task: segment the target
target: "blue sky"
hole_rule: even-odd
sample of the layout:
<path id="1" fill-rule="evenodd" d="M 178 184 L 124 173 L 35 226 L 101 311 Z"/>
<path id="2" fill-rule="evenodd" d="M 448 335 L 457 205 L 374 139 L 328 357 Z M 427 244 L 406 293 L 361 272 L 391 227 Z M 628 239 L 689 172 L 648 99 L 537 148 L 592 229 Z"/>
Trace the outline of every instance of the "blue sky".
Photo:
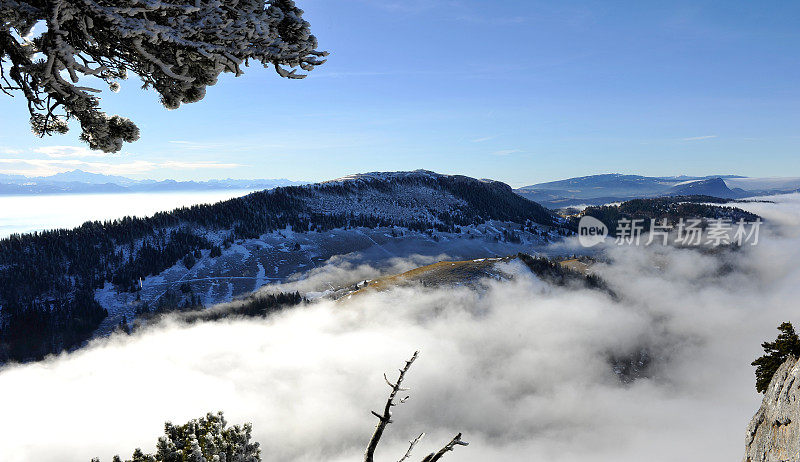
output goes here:
<path id="1" fill-rule="evenodd" d="M 159 105 L 157 94 L 140 90 L 137 78 L 123 81 L 121 93 L 102 93 L 104 110 L 132 118 L 142 128 L 142 138 L 118 155 L 91 153 L 77 139 L 80 130 L 39 140 L 29 133 L 26 109 L 21 98 L 0 100 L 0 173 L 42 174 L 75 169 L 155 179 L 264 178 L 323 180 L 363 171 L 425 169 L 501 180 L 517 186 L 568 177 L 613 172 L 659 175 L 734 173 L 751 176 L 800 176 L 800 63 L 798 59 L 800 3 L 736 1 L 649 2 L 577 1 L 569 2 L 438 0 L 298 0 L 323 48 L 331 52 L 330 61 L 299 82 L 280 79 L 273 71 L 251 66 L 242 77 L 224 76 L 203 101 L 169 112 Z"/>

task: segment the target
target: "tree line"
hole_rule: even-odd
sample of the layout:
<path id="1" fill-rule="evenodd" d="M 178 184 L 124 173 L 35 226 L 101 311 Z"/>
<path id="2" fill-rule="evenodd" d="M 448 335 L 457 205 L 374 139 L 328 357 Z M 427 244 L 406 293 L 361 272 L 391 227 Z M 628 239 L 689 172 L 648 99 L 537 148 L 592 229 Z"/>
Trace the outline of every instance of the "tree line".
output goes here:
<path id="1" fill-rule="evenodd" d="M 590 206 L 583 210 L 582 216 L 590 216 L 598 219 L 607 226 L 611 235 L 615 236 L 619 235 L 618 225 L 622 219 L 641 219 L 642 232 L 650 232 L 651 219 L 655 219 L 659 223 L 665 219 L 670 223 L 675 224 L 681 219 L 699 218 L 714 219 L 728 218 L 734 222 L 742 219 L 746 222 L 755 222 L 759 216 L 735 207 L 720 205 L 731 201 L 708 196 L 673 196 L 667 197 L 629 200 L 617 205 Z M 577 232 L 580 217 L 574 216 L 568 220 L 568 227 Z"/>

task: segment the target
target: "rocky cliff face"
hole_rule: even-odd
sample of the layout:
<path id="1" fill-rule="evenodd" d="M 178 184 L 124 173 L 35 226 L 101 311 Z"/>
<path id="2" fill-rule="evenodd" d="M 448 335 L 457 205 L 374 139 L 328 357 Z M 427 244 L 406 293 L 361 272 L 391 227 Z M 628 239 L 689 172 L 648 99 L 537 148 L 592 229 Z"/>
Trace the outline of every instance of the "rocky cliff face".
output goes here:
<path id="1" fill-rule="evenodd" d="M 760 408 L 749 423 L 745 440 L 746 448 L 744 462 L 779 462 L 800 461 L 800 392 L 800 363 L 797 358 L 789 358 L 775 373 L 765 394 Z"/>

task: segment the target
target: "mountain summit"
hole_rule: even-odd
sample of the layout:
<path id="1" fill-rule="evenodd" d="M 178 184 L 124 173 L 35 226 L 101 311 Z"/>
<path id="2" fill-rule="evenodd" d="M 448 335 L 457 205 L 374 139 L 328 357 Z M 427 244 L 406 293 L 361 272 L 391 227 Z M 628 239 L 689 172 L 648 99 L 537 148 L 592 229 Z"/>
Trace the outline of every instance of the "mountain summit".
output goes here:
<path id="1" fill-rule="evenodd" d="M 114 184 L 122 186 L 129 185 L 137 182 L 136 181 L 125 177 L 120 176 L 97 174 L 76 169 L 71 171 L 59 173 L 46 177 L 35 178 L 35 180 L 53 183 L 79 183 L 96 185 L 107 184 Z"/>
<path id="2" fill-rule="evenodd" d="M 738 188 L 734 189 L 729 188 L 725 181 L 721 178 L 717 177 L 703 180 L 693 181 L 676 185 L 668 190 L 667 195 L 677 196 L 694 195 L 703 195 L 726 199 L 731 199 L 745 197 L 749 194 L 743 190 Z"/>

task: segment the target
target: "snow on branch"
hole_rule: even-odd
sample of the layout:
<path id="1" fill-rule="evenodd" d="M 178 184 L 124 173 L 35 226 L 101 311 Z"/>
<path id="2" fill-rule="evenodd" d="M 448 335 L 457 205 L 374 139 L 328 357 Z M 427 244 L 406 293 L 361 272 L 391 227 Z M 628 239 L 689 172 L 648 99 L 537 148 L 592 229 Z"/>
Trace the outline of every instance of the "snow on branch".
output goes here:
<path id="1" fill-rule="evenodd" d="M 397 397 L 398 393 L 410 390 L 406 388 L 402 388 L 402 383 L 406 374 L 419 355 L 419 351 L 415 351 L 411 358 L 407 360 L 404 367 L 399 370 L 399 376 L 393 384 L 384 373 L 384 379 L 391 391 L 384 407 L 383 413 L 371 411 L 374 416 L 379 419 L 374 432 L 367 446 L 365 454 L 364 462 L 374 462 L 374 454 L 380 440 L 388 424 L 392 423 L 392 408 L 399 404 L 405 403 L 409 396 L 399 399 Z M 458 433 L 453 439 L 437 452 L 430 454 L 423 459 L 423 462 L 435 462 L 442 458 L 446 453 L 451 451 L 457 446 L 466 446 L 469 444 L 461 440 L 461 433 Z M 422 433 L 413 440 L 409 442 L 409 446 L 405 454 L 398 462 L 403 462 L 409 459 L 412 451 L 419 441 L 426 435 Z"/>
<path id="2" fill-rule="evenodd" d="M 122 143 L 138 140 L 139 130 L 130 120 L 117 116 L 108 116 L 99 109 L 99 99 L 89 87 L 76 85 L 82 77 L 89 76 L 102 80 L 112 89 L 118 88 L 117 80 L 126 79 L 129 73 L 139 75 L 145 88 L 153 88 L 160 94 L 162 103 L 170 109 L 203 99 L 208 86 L 214 85 L 223 71 L 242 75 L 241 65 L 254 61 L 274 68 L 280 77 L 303 78 L 297 69 L 307 72 L 324 63 L 327 52 L 317 51 L 318 41 L 310 32 L 310 26 L 293 0 L 0 0 L 0 91 L 10 95 L 20 93 L 27 99 L 33 132 L 40 136 L 66 132 L 69 119 L 78 119 L 82 129 L 81 137 L 91 148 L 109 152 L 120 151 Z"/>

